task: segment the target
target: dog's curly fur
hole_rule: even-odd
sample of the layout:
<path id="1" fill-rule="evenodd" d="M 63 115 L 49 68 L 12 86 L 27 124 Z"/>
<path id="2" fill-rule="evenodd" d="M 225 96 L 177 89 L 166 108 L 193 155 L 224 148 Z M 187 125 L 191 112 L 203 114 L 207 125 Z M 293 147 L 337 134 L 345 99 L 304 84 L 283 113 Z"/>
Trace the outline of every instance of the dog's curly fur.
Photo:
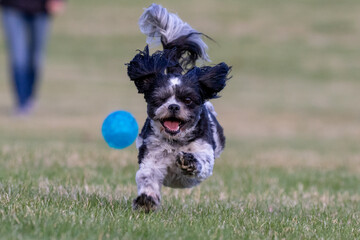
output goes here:
<path id="1" fill-rule="evenodd" d="M 133 209 L 143 209 L 147 212 L 154 210 L 160 205 L 161 197 L 160 191 L 162 185 L 177 188 L 187 188 L 192 187 L 200 183 L 212 174 L 214 159 L 219 157 L 225 146 L 225 139 L 222 128 L 216 118 L 216 114 L 210 100 L 218 97 L 218 93 L 225 87 L 231 69 L 225 62 L 212 66 L 196 67 L 196 61 L 200 59 L 208 62 L 207 46 L 202 39 L 203 35 L 181 20 L 177 15 L 170 13 L 160 5 L 153 4 L 145 10 L 139 21 L 141 31 L 148 36 L 148 43 L 161 42 L 163 46 L 163 51 L 158 51 L 150 55 L 148 46 L 137 54 L 128 65 L 128 75 L 135 84 L 139 93 L 143 94 L 147 105 L 147 118 L 140 134 L 137 139 L 136 144 L 139 151 L 138 160 L 140 166 L 136 176 L 136 180 L 138 188 L 138 196 L 133 202 Z"/>

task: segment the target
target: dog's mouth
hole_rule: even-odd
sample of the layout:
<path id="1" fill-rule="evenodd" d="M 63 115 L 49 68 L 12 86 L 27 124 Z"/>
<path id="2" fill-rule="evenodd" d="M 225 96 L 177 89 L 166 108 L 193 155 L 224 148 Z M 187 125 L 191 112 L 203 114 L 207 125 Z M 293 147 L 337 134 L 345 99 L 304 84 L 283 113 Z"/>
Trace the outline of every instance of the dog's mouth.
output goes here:
<path id="1" fill-rule="evenodd" d="M 168 118 L 160 121 L 166 132 L 172 135 L 179 133 L 182 127 L 185 123 L 185 122 L 179 119 L 175 118 Z"/>

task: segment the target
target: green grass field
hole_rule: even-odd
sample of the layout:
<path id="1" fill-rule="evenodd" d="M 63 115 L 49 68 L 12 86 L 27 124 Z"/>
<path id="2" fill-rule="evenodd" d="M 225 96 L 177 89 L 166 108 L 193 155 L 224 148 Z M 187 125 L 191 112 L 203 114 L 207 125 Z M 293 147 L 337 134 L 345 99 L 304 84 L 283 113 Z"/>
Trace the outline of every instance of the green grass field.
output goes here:
<path id="1" fill-rule="evenodd" d="M 227 137 L 227 147 L 215 166 L 213 176 L 196 188 L 181 190 L 163 188 L 162 209 L 149 215 L 131 210 L 131 201 L 136 195 L 135 173 L 138 167 L 135 145 L 120 151 L 109 149 L 102 139 L 100 131 L 102 121 L 109 112 L 119 109 L 124 109 L 133 113 L 141 125 L 144 121 L 146 108 L 143 100 L 127 77 L 125 63 L 132 59 L 136 50 L 145 47 L 145 38 L 139 31 L 136 21 L 150 1 L 105 0 L 71 0 L 64 15 L 55 18 L 37 110 L 29 118 L 14 118 L 11 114 L 13 103 L 7 74 L 5 48 L 2 31 L 0 37 L 0 239 L 360 239 L 360 233 L 360 15 L 360 2 L 356 0 L 237 1 L 233 0 L 214 1 L 158 1 L 164 6 L 176 12 L 196 29 L 214 38 L 217 43 L 208 42 L 213 63 L 224 61 L 233 66 L 232 77 L 220 99 L 213 101 Z"/>

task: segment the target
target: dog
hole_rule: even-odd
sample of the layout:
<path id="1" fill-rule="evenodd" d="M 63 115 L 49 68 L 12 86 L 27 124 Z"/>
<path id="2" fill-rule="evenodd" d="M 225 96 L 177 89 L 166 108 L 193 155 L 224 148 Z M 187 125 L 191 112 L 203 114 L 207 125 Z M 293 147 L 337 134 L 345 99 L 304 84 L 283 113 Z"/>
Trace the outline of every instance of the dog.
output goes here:
<path id="1" fill-rule="evenodd" d="M 147 36 L 147 44 L 162 44 L 163 50 L 150 54 L 148 45 L 133 58 L 127 65 L 127 72 L 130 79 L 134 82 L 139 93 L 143 95 L 147 104 L 147 118 L 141 131 L 136 141 L 138 156 L 139 169 L 136 174 L 136 179 L 138 195 L 133 201 L 133 209 L 143 209 L 147 213 L 156 209 L 160 206 L 162 185 L 174 188 L 189 188 L 197 185 L 212 175 L 215 158 L 219 157 L 225 146 L 225 140 L 223 129 L 217 121 L 215 111 L 209 100 L 218 97 L 218 93 L 225 87 L 231 67 L 223 62 L 213 66 L 196 67 L 197 60 L 210 61 L 206 51 L 208 47 L 202 39 L 203 34 L 195 30 L 188 24 L 184 22 L 175 14 L 169 12 L 160 5 L 154 4 L 145 9 L 139 20 L 140 31 Z"/>

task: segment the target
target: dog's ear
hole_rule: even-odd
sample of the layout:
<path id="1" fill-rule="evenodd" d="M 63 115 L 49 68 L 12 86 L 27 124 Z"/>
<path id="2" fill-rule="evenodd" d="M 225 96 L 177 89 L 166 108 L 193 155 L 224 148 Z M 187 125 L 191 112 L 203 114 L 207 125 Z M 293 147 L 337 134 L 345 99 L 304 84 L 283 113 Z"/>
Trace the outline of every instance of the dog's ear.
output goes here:
<path id="1" fill-rule="evenodd" d="M 226 85 L 226 81 L 230 79 L 228 75 L 231 69 L 227 64 L 223 62 L 219 64 L 214 66 L 206 66 L 199 68 L 195 67 L 186 74 L 188 74 L 196 77 L 204 99 L 207 100 L 219 97 L 217 95 Z"/>
<path id="2" fill-rule="evenodd" d="M 157 52 L 150 56 L 148 46 L 146 46 L 144 50 L 139 52 L 133 59 L 130 63 L 126 64 L 127 66 L 127 71 L 128 75 L 132 81 L 134 81 L 139 93 L 144 93 L 150 89 L 153 85 L 156 78 L 164 74 L 164 72 L 168 64 L 168 62 L 161 52 Z"/>

